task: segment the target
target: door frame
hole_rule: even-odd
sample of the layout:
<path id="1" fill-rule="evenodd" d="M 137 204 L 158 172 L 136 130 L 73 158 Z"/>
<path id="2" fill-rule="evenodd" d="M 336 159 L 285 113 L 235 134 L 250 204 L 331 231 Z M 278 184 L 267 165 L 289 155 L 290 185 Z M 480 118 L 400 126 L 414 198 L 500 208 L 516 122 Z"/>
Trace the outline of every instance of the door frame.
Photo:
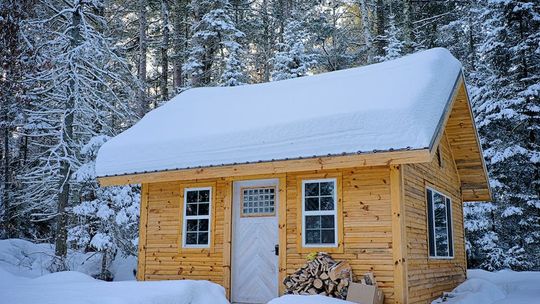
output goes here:
<path id="1" fill-rule="evenodd" d="M 279 246 L 278 269 L 278 296 L 284 295 L 284 288 L 283 281 L 286 275 L 286 238 L 287 240 L 286 223 L 287 196 L 286 189 L 286 174 L 274 174 L 270 175 L 262 175 L 238 177 L 226 179 L 226 191 L 224 199 L 224 235 L 223 258 L 223 287 L 225 288 L 227 298 L 232 301 L 232 264 L 233 248 L 232 244 L 233 230 L 233 220 L 234 182 L 253 180 L 278 179 L 277 191 L 278 189 L 278 209 L 277 213 L 278 219 L 278 240 Z"/>

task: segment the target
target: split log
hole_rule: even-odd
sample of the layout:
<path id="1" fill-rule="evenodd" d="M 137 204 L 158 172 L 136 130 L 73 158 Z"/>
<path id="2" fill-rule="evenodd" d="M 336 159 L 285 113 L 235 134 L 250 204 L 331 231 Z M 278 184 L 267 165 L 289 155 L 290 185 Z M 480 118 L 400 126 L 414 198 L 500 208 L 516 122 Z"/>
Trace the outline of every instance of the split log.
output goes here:
<path id="1" fill-rule="evenodd" d="M 352 282 L 352 269 L 347 261 L 336 262 L 327 253 L 318 253 L 314 258 L 292 274 L 286 277 L 283 282 L 286 288 L 286 294 L 292 294 L 309 295 L 318 294 L 342 299 L 346 298 L 349 283 Z"/>

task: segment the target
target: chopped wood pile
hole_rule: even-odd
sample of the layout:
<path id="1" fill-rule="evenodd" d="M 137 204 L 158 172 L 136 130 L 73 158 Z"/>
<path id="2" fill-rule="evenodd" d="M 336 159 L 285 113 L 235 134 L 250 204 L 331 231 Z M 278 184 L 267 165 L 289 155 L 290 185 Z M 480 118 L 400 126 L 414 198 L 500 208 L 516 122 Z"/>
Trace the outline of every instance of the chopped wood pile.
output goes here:
<path id="1" fill-rule="evenodd" d="M 327 253 L 318 253 L 314 258 L 294 273 L 286 277 L 283 282 L 286 287 L 286 294 L 307 295 L 316 295 L 318 294 L 342 299 L 346 298 L 349 284 L 353 279 L 352 269 L 347 261 L 334 261 Z"/>

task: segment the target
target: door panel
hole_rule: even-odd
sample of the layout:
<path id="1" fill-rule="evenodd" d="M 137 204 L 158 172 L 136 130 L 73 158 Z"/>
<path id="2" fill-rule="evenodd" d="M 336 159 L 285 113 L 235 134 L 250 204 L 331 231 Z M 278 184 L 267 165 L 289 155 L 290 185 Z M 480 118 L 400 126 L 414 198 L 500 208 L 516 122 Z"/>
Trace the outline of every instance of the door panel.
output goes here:
<path id="1" fill-rule="evenodd" d="M 275 253 L 275 247 L 279 242 L 278 235 L 278 179 L 256 180 L 235 182 L 233 190 L 233 212 L 232 287 L 232 303 L 265 303 L 278 296 L 278 257 Z"/>

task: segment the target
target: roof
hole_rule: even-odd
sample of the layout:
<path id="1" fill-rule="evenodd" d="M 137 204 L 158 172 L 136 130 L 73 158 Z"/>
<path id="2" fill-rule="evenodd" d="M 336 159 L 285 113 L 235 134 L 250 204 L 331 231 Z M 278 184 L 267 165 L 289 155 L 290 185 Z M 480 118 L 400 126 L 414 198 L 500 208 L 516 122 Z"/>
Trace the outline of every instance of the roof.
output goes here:
<path id="1" fill-rule="evenodd" d="M 194 88 L 181 93 L 162 106 L 150 112 L 136 124 L 102 146 L 96 159 L 96 175 L 102 177 L 232 165 L 334 156 L 371 154 L 375 152 L 418 151 L 431 149 L 440 132 L 441 125 L 452 101 L 461 72 L 461 64 L 445 48 L 435 48 L 383 63 L 281 81 L 232 87 Z"/>

